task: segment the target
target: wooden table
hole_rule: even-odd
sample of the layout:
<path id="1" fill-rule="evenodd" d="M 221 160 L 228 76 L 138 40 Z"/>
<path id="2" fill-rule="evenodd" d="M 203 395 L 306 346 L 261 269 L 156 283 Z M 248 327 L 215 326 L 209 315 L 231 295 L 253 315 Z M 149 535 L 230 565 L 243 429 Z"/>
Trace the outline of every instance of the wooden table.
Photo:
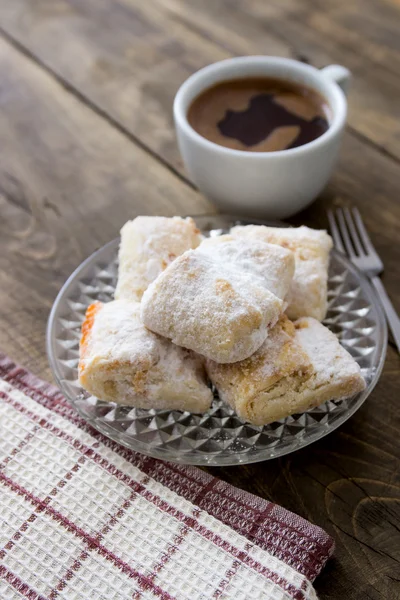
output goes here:
<path id="1" fill-rule="evenodd" d="M 50 378 L 44 339 L 46 321 L 52 302 L 65 279 L 88 254 L 117 235 L 124 221 L 139 214 L 204 214 L 215 209 L 198 193 L 183 170 L 174 137 L 171 109 L 174 93 L 187 76 L 204 65 L 237 54 L 271 54 L 296 58 L 320 67 L 330 63 L 341 63 L 353 71 L 349 121 L 338 167 L 327 189 L 313 206 L 291 222 L 327 227 L 325 209 L 331 204 L 358 205 L 387 270 L 383 279 L 395 305 L 400 311 L 400 34 L 400 5 L 398 0 L 269 0 L 152 0 L 0 0 L 0 347 L 39 376 Z M 399 356 L 390 344 L 383 376 L 367 402 L 351 420 L 325 439 L 301 451 L 279 460 L 242 467 L 213 469 L 214 473 L 231 483 L 279 503 L 327 529 L 337 541 L 336 555 L 315 583 L 321 599 L 400 599 L 400 465 Z"/>

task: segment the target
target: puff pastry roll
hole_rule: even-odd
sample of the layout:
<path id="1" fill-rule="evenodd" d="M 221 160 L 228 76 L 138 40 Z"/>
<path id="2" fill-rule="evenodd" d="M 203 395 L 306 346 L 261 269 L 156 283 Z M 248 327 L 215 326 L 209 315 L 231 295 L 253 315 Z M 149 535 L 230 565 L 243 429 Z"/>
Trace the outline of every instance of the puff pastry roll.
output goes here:
<path id="1" fill-rule="evenodd" d="M 276 323 L 285 306 L 282 299 L 269 290 L 268 286 L 273 287 L 276 292 L 284 296 L 290 283 L 293 265 L 289 250 L 283 253 L 281 248 L 261 242 L 249 242 L 245 240 L 236 240 L 230 236 L 222 236 L 218 241 L 202 244 L 198 249 L 186 252 L 178 258 L 152 283 L 144 294 L 141 305 L 142 320 L 149 329 L 170 339 L 176 344 L 195 351 L 217 362 L 229 363 L 245 359 L 256 351 L 264 341 L 270 328 Z M 286 283 L 286 291 L 281 281 L 272 282 L 262 273 L 268 273 L 270 264 L 272 274 L 278 259 L 283 261 L 283 270 L 289 273 L 282 278 Z"/>
<path id="2" fill-rule="evenodd" d="M 324 230 L 316 230 L 303 226 L 296 228 L 281 228 L 252 225 L 240 226 L 232 228 L 231 233 L 236 237 L 258 240 L 282 246 L 289 249 L 294 253 L 296 268 L 290 292 L 287 298 L 288 302 L 287 315 L 292 319 L 308 316 L 321 320 L 325 318 L 327 310 L 327 286 L 329 259 L 329 254 L 332 247 L 331 237 Z"/>
<path id="3" fill-rule="evenodd" d="M 252 356 L 244 361 L 230 365 L 221 365 L 208 360 L 206 366 L 209 377 L 218 390 L 220 397 L 232 406 L 241 418 L 256 425 L 264 425 L 293 414 L 302 412 L 333 399 L 343 399 L 363 390 L 365 385 L 359 366 L 346 350 L 340 345 L 335 335 L 314 318 L 303 318 L 293 324 L 284 315 L 274 328 L 260 349 Z"/>
<path id="4" fill-rule="evenodd" d="M 196 248 L 203 238 L 192 218 L 183 219 L 179 217 L 168 218 L 164 217 L 140 216 L 126 223 L 121 230 L 121 239 L 119 253 L 119 274 L 114 298 L 139 301 L 149 285 L 175 258 L 187 250 Z"/>
<path id="5" fill-rule="evenodd" d="M 171 409 L 194 412 L 205 412 L 212 402 L 212 393 L 206 382 L 203 360 L 192 353 L 172 344 L 167 340 L 147 330 L 140 321 L 140 304 L 121 300 L 117 300 L 104 304 L 97 302 L 88 307 L 83 325 L 80 347 L 79 380 L 83 388 L 90 393 L 103 400 L 140 408 Z"/>

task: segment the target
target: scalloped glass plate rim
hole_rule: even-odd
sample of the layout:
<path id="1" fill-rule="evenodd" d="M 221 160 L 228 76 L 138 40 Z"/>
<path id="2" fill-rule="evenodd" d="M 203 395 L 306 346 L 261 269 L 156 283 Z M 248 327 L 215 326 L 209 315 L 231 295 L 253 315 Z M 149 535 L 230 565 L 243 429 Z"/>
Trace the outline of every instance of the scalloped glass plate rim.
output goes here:
<path id="1" fill-rule="evenodd" d="M 336 429 L 353 415 L 365 401 L 376 385 L 382 370 L 386 354 L 387 340 L 387 330 L 385 317 L 378 297 L 365 275 L 354 266 L 346 256 L 334 249 L 332 253 L 336 259 L 344 265 L 356 278 L 372 300 L 371 304 L 377 312 L 377 318 L 380 352 L 379 357 L 374 367 L 375 371 L 367 387 L 347 411 L 336 416 L 307 435 L 307 439 L 293 439 L 273 448 L 260 448 L 257 453 L 239 452 L 223 455 L 218 452 L 204 454 L 199 451 L 195 452 L 172 455 L 170 449 L 167 453 L 163 447 L 150 446 L 132 436 L 127 440 L 108 428 L 107 424 L 95 418 L 89 418 L 79 407 L 77 403 L 77 397 L 72 397 L 64 384 L 59 368 L 59 362 L 53 350 L 53 337 L 56 318 L 61 302 L 68 297 L 68 291 L 85 273 L 96 261 L 101 255 L 114 248 L 117 250 L 119 239 L 117 238 L 99 248 L 81 263 L 68 278 L 60 290 L 55 300 L 48 319 L 46 338 L 46 346 L 51 370 L 58 386 L 83 419 L 103 434 L 131 450 L 140 452 L 146 455 L 169 461 L 187 464 L 215 466 L 224 466 L 253 463 L 280 457 L 305 447 L 322 438 Z M 201 225 L 200 221 L 224 219 L 232 224 L 236 222 L 247 223 L 266 224 L 282 226 L 282 223 L 237 217 L 229 215 L 197 215 L 192 217 L 199 223 L 199 228 L 205 231 Z M 165 413 L 170 411 L 156 411 Z"/>

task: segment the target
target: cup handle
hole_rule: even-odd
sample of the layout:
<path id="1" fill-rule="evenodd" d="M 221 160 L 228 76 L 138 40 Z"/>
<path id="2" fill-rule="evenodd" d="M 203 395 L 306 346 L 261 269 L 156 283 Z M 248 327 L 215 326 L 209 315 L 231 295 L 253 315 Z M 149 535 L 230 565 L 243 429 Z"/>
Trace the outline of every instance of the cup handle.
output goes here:
<path id="1" fill-rule="evenodd" d="M 342 66 L 333 64 L 323 68 L 320 70 L 321 74 L 337 84 L 342 90 L 346 95 L 350 86 L 351 76 L 351 72 L 346 68 Z"/>

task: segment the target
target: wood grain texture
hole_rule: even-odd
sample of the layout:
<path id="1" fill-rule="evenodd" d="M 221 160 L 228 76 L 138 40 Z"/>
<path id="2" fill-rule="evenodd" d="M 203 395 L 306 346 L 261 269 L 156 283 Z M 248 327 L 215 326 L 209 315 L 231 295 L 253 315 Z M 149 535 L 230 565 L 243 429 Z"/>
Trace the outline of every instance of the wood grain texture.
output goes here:
<path id="1" fill-rule="evenodd" d="M 163 161 L 182 174 L 183 169 L 176 145 L 171 114 L 173 97 L 180 83 L 192 72 L 207 63 L 239 53 L 271 53 L 304 58 L 319 66 L 332 61 L 342 61 L 352 67 L 345 59 L 349 57 L 361 61 L 366 74 L 355 74 L 353 89 L 350 95 L 350 124 L 358 132 L 353 116 L 360 114 L 375 132 L 370 139 L 374 140 L 385 121 L 384 115 L 391 116 L 397 127 L 399 105 L 391 75 L 387 81 L 388 89 L 383 89 L 383 103 L 378 111 L 370 111 L 370 94 L 381 93 L 379 82 L 369 79 L 378 69 L 372 67 L 371 51 L 357 52 L 353 43 L 352 52 L 343 53 L 335 32 L 345 21 L 350 28 L 351 18 L 344 16 L 352 9 L 343 2 L 331 2 L 321 8 L 317 1 L 293 4 L 291 0 L 275 3 L 224 1 L 184 2 L 180 0 L 158 0 L 151 4 L 130 0 L 43 0 L 34 4 L 26 0 L 15 0 L 12 4 L 0 0 L 0 24 L 57 77 L 94 108 L 100 111 Z M 400 250 L 393 249 L 393 237 L 400 215 L 398 204 L 392 201 L 398 194 L 398 162 L 364 141 L 364 132 L 355 134 L 350 131 L 345 137 L 339 166 L 323 197 L 323 213 L 327 201 L 354 202 L 366 213 L 368 223 L 382 239 L 377 240 L 379 249 L 391 248 L 394 252 L 382 257 L 390 274 L 386 282 L 395 305 L 400 309 L 400 274 L 388 262 L 397 265 Z M 327 10 L 332 18 L 333 42 L 327 41 L 329 35 L 319 36 L 307 22 Z M 301 39 L 296 46 L 296 36 L 281 35 L 275 32 L 276 27 L 294 27 L 293 22 L 303 37 L 313 36 L 319 39 L 310 55 L 308 44 Z M 382 15 L 385 23 L 400 13 L 398 6 L 386 2 Z M 363 86 L 368 92 L 358 94 L 356 86 Z M 325 50 L 333 44 L 334 52 L 328 56 Z M 388 51 L 386 38 L 382 44 L 382 52 Z M 307 212 L 307 218 L 316 216 L 314 212 Z M 393 110 L 384 103 L 393 101 Z"/>
<path id="2" fill-rule="evenodd" d="M 141 212 L 152 214 L 205 213 L 212 209 L 188 182 L 176 147 L 171 112 L 173 96 L 184 79 L 201 66 L 229 56 L 243 54 L 275 54 L 302 59 L 319 67 L 333 62 L 347 65 L 355 75 L 349 98 L 349 126 L 335 175 L 320 199 L 291 222 L 326 227 L 326 208 L 330 205 L 358 205 L 385 266 L 384 281 L 396 307 L 400 311 L 399 178 L 400 146 L 400 3 L 396 0 L 303 0 L 217 0 L 156 0 L 147 3 L 131 0 L 0 0 L 0 107 L 0 347 L 37 374 L 50 378 L 44 347 L 45 324 L 52 301 L 67 275 L 90 252 L 116 235 L 122 221 Z M 337 541 L 336 555 L 315 584 L 321 599 L 375 600 L 400 598 L 400 421 L 399 408 L 400 358 L 390 345 L 382 378 L 367 402 L 353 418 L 330 436 L 288 457 L 266 463 L 213 470 L 215 474 L 240 487 L 284 505 L 330 531 Z"/>
<path id="3" fill-rule="evenodd" d="M 0 39 L 0 134 L 2 141 L 0 151 L 0 346 L 37 373 L 49 374 L 44 347 L 44 333 L 47 316 L 53 301 L 64 280 L 81 261 L 98 247 L 117 236 L 124 221 L 141 213 L 165 215 L 212 212 L 208 202 L 147 153 L 141 149 L 74 97 L 34 63 Z"/>
<path id="4" fill-rule="evenodd" d="M 400 96 L 400 37 L 397 32 L 400 19 L 400 6 L 398 2 L 357 1 L 353 2 L 309 0 L 303 3 L 292 0 L 261 2 L 257 0 L 222 0 L 218 2 L 207 0 L 202 2 L 179 0 L 156 0 L 171 14 L 191 28 L 234 54 L 276 54 L 296 58 L 320 67 L 333 63 L 346 65 L 353 72 L 353 80 L 349 102 L 349 121 L 351 129 L 393 156 L 400 158 L 400 108 L 398 100 Z"/>
<path id="5" fill-rule="evenodd" d="M 323 10 L 313 3 L 302 3 L 300 8 L 288 0 L 279 4 L 257 2 L 242 5 L 240 1 L 228 2 L 184 2 L 180 0 L 158 0 L 150 5 L 133 0 L 117 0 L 110 4 L 109 0 L 44 0 L 33 4 L 27 0 L 15 0 L 12 4 L 0 1 L 0 22 L 12 36 L 76 93 L 80 94 L 90 106 L 100 111 L 166 163 L 183 174 L 182 164 L 176 146 L 171 113 L 173 97 L 180 83 L 192 72 L 207 63 L 239 53 L 271 53 L 306 58 L 318 65 L 347 58 L 337 53 L 342 46 L 337 45 L 331 57 L 324 54 L 329 45 L 323 36 L 311 57 L 301 42 L 296 46 L 295 41 L 270 31 L 273 23 L 297 22 L 295 17 L 308 11 L 310 18 Z M 399 218 L 398 204 L 392 201 L 398 193 L 398 162 L 364 140 L 363 133 L 351 133 L 357 128 L 351 111 L 350 120 L 352 129 L 345 137 L 339 166 L 324 196 L 323 206 L 333 200 L 354 202 L 373 216 L 367 223 L 386 237 L 386 247 L 393 247 L 392 236 Z M 356 76 L 350 98 L 355 114 L 361 114 L 376 132 L 385 121 L 383 114 L 392 114 L 397 124 L 397 114 L 383 104 L 379 113 L 369 111 L 369 95 L 380 90 L 378 83 L 362 76 Z M 387 264 L 391 276 L 387 283 L 394 302 L 400 307 L 398 279 L 393 280 L 391 269 Z M 390 77 L 384 95 L 384 101 L 392 101 L 396 110 L 400 107 Z M 330 2 L 327 11 L 335 15 L 334 5 L 345 6 L 339 13 L 341 21 L 347 9 L 344 2 Z M 373 72 L 369 52 L 361 55 L 366 73 Z M 358 84 L 369 89 L 361 99 L 355 94 Z M 306 35 L 311 36 L 310 27 L 295 25 Z M 396 251 L 393 260 L 396 265 L 399 257 Z M 333 19 L 332 28 L 336 27 L 338 19 Z"/>
<path id="6" fill-rule="evenodd" d="M 228 53 L 214 44 L 205 43 L 201 37 L 167 15 L 165 11 L 155 3 L 132 2 L 128 0 L 83 0 L 42 0 L 33 4 L 28 0 L 18 0 L 15 4 L 0 0 L 0 28 L 36 57 L 56 76 L 79 92 L 87 102 L 101 110 L 143 144 L 182 172 L 183 168 L 177 151 L 173 129 L 171 108 L 174 95 L 180 84 L 194 71 L 208 63 L 227 57 Z"/>
<path id="7" fill-rule="evenodd" d="M 400 77 L 400 44 L 395 25 L 400 21 L 400 5 L 396 2 L 371 0 L 354 2 L 310 0 L 300 3 L 295 0 L 262 2 L 258 0 L 155 0 L 150 3 L 128 0 L 42 0 L 33 3 L 29 0 L 0 1 L 0 26 L 63 78 L 111 115 L 155 151 L 181 167 L 175 148 L 171 127 L 171 103 L 177 87 L 192 72 L 208 63 L 236 54 L 275 54 L 302 59 L 318 67 L 333 63 L 343 63 L 352 70 L 354 78 L 349 107 L 351 129 L 383 150 L 400 159 Z M 147 111 L 144 119 L 137 109 L 141 102 L 146 102 Z"/>

